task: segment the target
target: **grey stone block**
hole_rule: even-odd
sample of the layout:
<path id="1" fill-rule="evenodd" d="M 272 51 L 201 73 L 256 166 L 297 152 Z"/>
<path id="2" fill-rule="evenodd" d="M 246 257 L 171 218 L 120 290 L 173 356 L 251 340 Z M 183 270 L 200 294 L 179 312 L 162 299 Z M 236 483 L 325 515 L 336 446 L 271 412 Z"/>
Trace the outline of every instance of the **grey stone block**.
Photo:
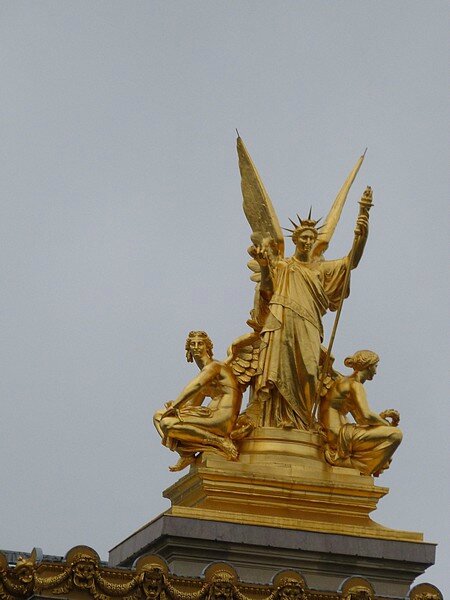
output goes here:
<path id="1" fill-rule="evenodd" d="M 215 561 L 225 561 L 232 565 L 243 582 L 268 584 L 278 572 L 287 569 L 294 569 L 303 575 L 310 589 L 325 591 L 337 591 L 344 580 L 351 576 L 362 576 L 371 582 L 377 595 L 404 598 L 415 578 L 421 574 L 434 563 L 436 544 L 385 540 L 315 532 L 283 529 L 180 517 L 163 514 L 120 543 L 110 551 L 109 565 L 129 567 L 140 556 L 147 554 L 157 554 L 166 560 L 172 572 L 177 575 L 200 577 L 207 565 Z"/>

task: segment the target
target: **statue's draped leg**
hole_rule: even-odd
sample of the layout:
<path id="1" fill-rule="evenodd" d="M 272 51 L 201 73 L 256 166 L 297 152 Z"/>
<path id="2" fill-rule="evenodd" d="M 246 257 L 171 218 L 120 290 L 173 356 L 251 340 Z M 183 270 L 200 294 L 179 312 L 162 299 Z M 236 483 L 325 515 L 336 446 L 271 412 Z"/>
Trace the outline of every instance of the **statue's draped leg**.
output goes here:
<path id="1" fill-rule="evenodd" d="M 340 430 L 336 447 L 326 449 L 325 456 L 327 461 L 336 466 L 350 466 L 357 469 L 363 474 L 368 475 L 380 472 L 389 467 L 391 458 L 402 439 L 402 432 L 396 427 L 380 425 L 378 426 L 345 424 Z"/>
<path id="2" fill-rule="evenodd" d="M 260 356 L 262 367 L 255 386 L 254 398 L 259 405 L 259 426 L 306 428 L 309 423 L 315 395 L 320 354 L 320 335 L 318 329 L 289 309 L 280 306 L 276 308 L 282 311 L 281 321 L 273 320 L 279 325 L 277 329 L 263 332 L 262 337 L 263 342 Z"/>

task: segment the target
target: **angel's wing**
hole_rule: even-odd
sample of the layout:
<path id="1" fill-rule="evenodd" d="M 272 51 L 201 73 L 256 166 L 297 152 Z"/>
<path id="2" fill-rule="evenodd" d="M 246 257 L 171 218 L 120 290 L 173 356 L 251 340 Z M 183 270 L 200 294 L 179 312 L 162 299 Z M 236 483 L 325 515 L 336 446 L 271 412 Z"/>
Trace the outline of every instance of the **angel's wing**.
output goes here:
<path id="1" fill-rule="evenodd" d="M 241 178 L 241 186 L 243 198 L 243 206 L 244 212 L 256 239 L 270 238 L 274 242 L 278 255 L 282 257 L 284 254 L 284 240 L 281 228 L 270 198 L 254 164 L 241 138 L 237 137 L 237 148 Z"/>
<path id="2" fill-rule="evenodd" d="M 233 341 L 227 351 L 227 357 L 225 361 L 231 367 L 236 378 L 244 389 L 248 386 L 252 378 L 257 372 L 259 352 L 261 341 L 259 334 L 255 332 L 251 332 L 240 337 Z"/>
<path id="3" fill-rule="evenodd" d="M 326 251 L 339 219 L 346 200 L 351 186 L 361 166 L 365 156 L 366 150 L 359 159 L 347 178 L 339 192 L 320 230 L 320 235 L 313 248 L 312 253 L 314 257 L 319 257 Z"/>

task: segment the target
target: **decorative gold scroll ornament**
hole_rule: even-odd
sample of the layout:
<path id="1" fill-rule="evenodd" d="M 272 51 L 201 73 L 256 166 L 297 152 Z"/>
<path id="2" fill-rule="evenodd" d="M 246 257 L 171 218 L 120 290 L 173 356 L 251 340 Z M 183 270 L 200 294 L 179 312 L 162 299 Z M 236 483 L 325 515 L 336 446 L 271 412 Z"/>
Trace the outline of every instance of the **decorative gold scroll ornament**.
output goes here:
<path id="1" fill-rule="evenodd" d="M 32 596 L 44 595 L 48 598 L 64 596 L 74 600 L 80 597 L 79 592 L 98 600 L 379 600 L 369 582 L 360 577 L 351 578 L 339 592 L 309 590 L 304 578 L 296 571 L 286 569 L 275 576 L 271 585 L 248 584 L 240 582 L 235 569 L 227 563 L 213 563 L 207 567 L 203 578 L 182 577 L 171 574 L 164 560 L 155 555 L 141 556 L 132 569 L 111 568 L 101 563 L 98 555 L 92 548 L 85 546 L 76 546 L 69 551 L 63 561 L 41 561 L 35 549 L 28 558 L 19 558 L 16 565 L 9 565 L 6 556 L 0 552 L 0 600 L 25 600 Z M 409 600 L 443 600 L 442 593 L 434 586 L 423 582 L 410 591 Z"/>
<path id="2" fill-rule="evenodd" d="M 98 554 L 92 549 L 86 546 L 77 546 L 68 552 L 64 562 L 39 562 L 35 551 L 26 559 L 20 558 L 15 566 L 9 566 L 5 555 L 0 552 L 0 599 L 5 600 L 25 600 L 31 596 L 44 593 L 49 597 L 57 597 L 62 594 L 67 595 L 81 591 L 96 600 L 111 600 L 115 599 L 128 600 L 254 600 L 256 596 L 261 600 L 306 600 L 310 597 L 304 595 L 304 582 L 300 575 L 294 574 L 294 578 L 284 577 L 282 572 L 273 586 L 256 586 L 240 584 L 236 572 L 231 565 L 224 563 L 213 563 L 206 570 L 204 579 L 186 578 L 171 575 L 164 561 L 158 556 L 151 555 L 140 557 L 133 569 L 112 569 L 101 564 Z M 282 591 L 293 587 L 298 590 L 298 582 L 302 583 L 301 594 L 286 594 Z M 339 596 L 326 594 L 323 598 L 336 600 Z M 315 594 L 311 598 L 321 600 L 323 596 Z M 252 592 L 250 596 L 244 593 L 244 589 Z"/>

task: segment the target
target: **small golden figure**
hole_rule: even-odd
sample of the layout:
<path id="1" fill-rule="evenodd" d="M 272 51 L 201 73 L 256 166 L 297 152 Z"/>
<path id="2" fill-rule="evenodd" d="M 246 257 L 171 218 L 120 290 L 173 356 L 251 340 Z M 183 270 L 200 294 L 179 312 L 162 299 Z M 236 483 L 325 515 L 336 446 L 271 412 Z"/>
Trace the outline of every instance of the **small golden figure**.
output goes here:
<path id="1" fill-rule="evenodd" d="M 392 456 L 402 439 L 402 432 L 397 427 L 400 417 L 398 412 L 391 409 L 378 414 L 372 411 L 368 403 L 363 383 L 372 379 L 376 373 L 379 358 L 377 354 L 368 350 L 362 350 L 345 359 L 344 364 L 354 370 L 350 376 L 340 376 L 333 382 L 321 401 L 319 411 L 319 419 L 326 435 L 325 458 L 328 463 L 336 466 L 351 467 L 359 470 L 361 474 L 377 476 L 389 467 Z M 351 424 L 347 418 L 349 412 L 356 422 Z"/>
<path id="2" fill-rule="evenodd" d="M 241 428 L 233 432 L 241 406 L 243 392 L 256 371 L 259 347 L 259 335 L 252 333 L 240 337 L 229 347 L 227 359 L 222 362 L 213 359 L 213 344 L 205 331 L 191 331 L 186 341 L 186 357 L 188 362 L 195 361 L 201 372 L 187 385 L 175 401 L 166 403 L 164 408 L 156 412 L 153 419 L 156 428 L 161 436 L 163 445 L 180 454 L 180 460 L 169 470 L 180 471 L 195 461 L 196 454 L 208 450 L 220 454 L 229 460 L 236 460 L 238 456 L 238 449 L 232 438 L 239 440 Z M 212 398 L 208 406 L 201 406 L 206 397 Z"/>

